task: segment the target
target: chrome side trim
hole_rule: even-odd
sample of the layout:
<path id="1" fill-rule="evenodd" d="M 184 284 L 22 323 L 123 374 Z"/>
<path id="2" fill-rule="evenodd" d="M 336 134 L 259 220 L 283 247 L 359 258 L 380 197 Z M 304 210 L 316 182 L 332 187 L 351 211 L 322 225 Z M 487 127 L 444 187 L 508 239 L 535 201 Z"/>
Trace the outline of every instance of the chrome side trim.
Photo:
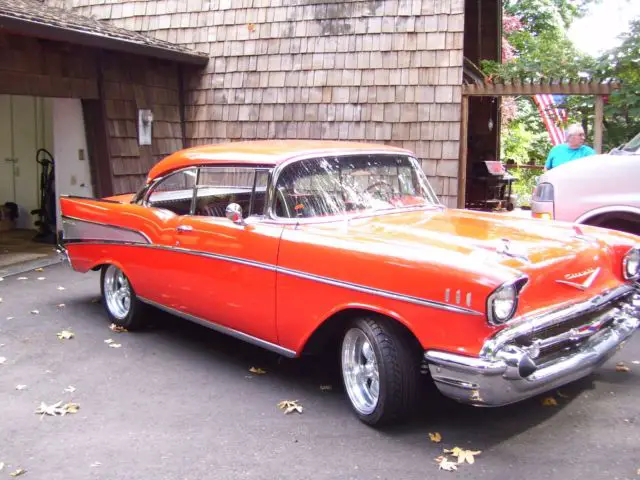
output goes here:
<path id="1" fill-rule="evenodd" d="M 142 232 L 123 227 L 84 220 L 69 216 L 62 216 L 63 243 L 88 240 L 99 241 L 135 243 L 147 244 L 151 243 L 150 239 Z"/>
<path id="2" fill-rule="evenodd" d="M 517 337 L 529 335 L 539 330 L 545 329 L 575 317 L 589 313 L 617 300 L 619 298 L 634 291 L 634 286 L 625 284 L 603 293 L 585 301 L 577 303 L 554 310 L 541 312 L 533 316 L 523 316 L 511 321 L 509 326 L 501 331 L 484 345 L 479 356 L 486 358 L 492 358 L 495 352 L 499 350 L 502 346 L 515 340 Z"/>
<path id="3" fill-rule="evenodd" d="M 336 280 L 321 276 L 302 272 L 295 270 L 282 267 L 277 267 L 277 272 L 330 285 L 339 287 L 346 288 L 364 293 L 367 293 L 392 299 L 412 303 L 423 306 L 431 307 L 462 314 L 479 315 L 481 316 L 485 314 L 474 310 L 425 299 L 392 292 L 385 290 L 365 286 L 344 281 Z"/>
<path id="4" fill-rule="evenodd" d="M 167 312 L 173 315 L 183 318 L 213 330 L 266 349 L 273 351 L 289 358 L 293 358 L 298 356 L 296 352 L 278 345 L 239 331 L 206 320 L 178 310 L 171 308 L 150 300 L 137 296 L 139 300 L 147 304 Z"/>
<path id="5" fill-rule="evenodd" d="M 427 307 L 439 309 L 462 314 L 484 316 L 482 312 L 462 307 L 393 292 L 330 278 L 264 263 L 223 255 L 191 250 L 183 248 L 152 244 L 144 244 L 132 242 L 80 240 L 68 243 L 95 244 L 115 244 L 171 251 L 235 263 L 293 276 L 334 286 L 348 289 Z"/>

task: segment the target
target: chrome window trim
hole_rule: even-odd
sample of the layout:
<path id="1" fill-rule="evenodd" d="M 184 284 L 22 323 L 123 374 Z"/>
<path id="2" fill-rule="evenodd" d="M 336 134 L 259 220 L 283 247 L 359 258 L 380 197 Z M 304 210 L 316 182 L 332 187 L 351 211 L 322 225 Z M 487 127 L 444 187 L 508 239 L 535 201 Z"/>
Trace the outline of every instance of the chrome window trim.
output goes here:
<path id="1" fill-rule="evenodd" d="M 139 300 L 145 303 L 167 312 L 198 324 L 210 329 L 233 337 L 238 339 L 280 354 L 289 358 L 293 358 L 298 356 L 297 352 L 248 334 L 221 325 L 181 311 L 172 308 L 142 297 L 138 296 Z"/>

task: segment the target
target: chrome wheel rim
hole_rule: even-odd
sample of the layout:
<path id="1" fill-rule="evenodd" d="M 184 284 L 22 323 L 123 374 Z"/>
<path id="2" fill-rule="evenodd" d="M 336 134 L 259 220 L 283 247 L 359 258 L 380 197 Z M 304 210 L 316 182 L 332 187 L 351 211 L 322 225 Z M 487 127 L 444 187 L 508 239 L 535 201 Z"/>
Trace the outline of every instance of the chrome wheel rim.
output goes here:
<path id="1" fill-rule="evenodd" d="M 122 320 L 128 315 L 131 307 L 131 289 L 127 278 L 121 270 L 113 265 L 110 265 L 105 273 L 103 286 L 104 290 L 105 303 L 110 313 L 117 319 Z"/>
<path id="2" fill-rule="evenodd" d="M 362 330 L 353 327 L 345 335 L 342 346 L 342 372 L 346 390 L 352 404 L 360 414 L 369 415 L 374 411 L 378 403 L 380 383 L 377 359 L 371 343 Z"/>

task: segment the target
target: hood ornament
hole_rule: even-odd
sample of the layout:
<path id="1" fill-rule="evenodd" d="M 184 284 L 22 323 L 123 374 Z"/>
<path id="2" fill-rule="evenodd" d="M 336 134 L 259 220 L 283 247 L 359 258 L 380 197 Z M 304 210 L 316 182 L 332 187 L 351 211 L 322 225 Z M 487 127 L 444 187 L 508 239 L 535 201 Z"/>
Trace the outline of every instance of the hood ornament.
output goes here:
<path id="1" fill-rule="evenodd" d="M 556 280 L 557 283 L 565 284 L 581 290 L 583 291 L 588 289 L 594 282 L 600 271 L 600 267 L 596 268 L 591 268 L 581 272 L 570 274 L 565 275 L 565 280 Z"/>

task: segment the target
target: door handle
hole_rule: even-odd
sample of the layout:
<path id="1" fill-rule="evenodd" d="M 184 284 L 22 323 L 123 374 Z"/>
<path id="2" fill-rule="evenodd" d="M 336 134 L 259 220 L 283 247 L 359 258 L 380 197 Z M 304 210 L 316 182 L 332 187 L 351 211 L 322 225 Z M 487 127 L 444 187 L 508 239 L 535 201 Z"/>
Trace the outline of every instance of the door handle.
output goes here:
<path id="1" fill-rule="evenodd" d="M 185 232 L 189 232 L 193 230 L 193 227 L 189 225 L 178 225 L 180 226 L 176 227 L 176 231 L 180 233 Z"/>

